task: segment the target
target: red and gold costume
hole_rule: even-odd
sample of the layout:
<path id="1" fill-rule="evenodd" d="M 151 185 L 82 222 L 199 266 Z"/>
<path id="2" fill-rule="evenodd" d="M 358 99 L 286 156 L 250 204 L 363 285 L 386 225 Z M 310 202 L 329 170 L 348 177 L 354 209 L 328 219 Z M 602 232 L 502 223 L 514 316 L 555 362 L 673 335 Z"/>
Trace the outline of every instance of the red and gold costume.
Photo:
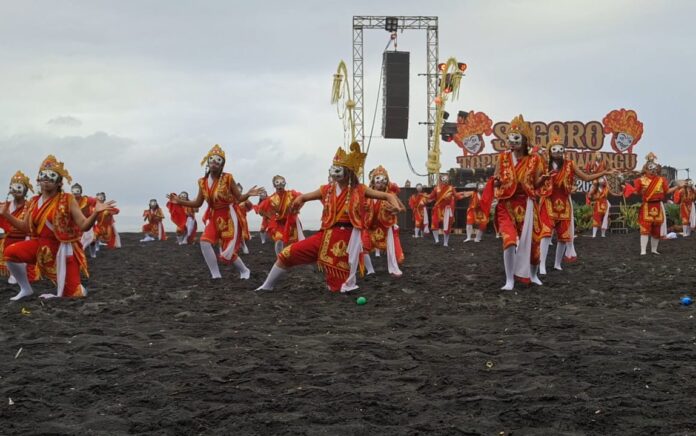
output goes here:
<path id="1" fill-rule="evenodd" d="M 150 208 L 143 211 L 143 218 L 148 222 L 142 226 L 142 230 L 145 235 L 158 240 L 165 240 L 167 239 L 163 223 L 165 217 L 162 210 L 159 206 L 154 209 Z M 95 228 L 95 237 L 97 232 Z"/>
<path id="2" fill-rule="evenodd" d="M 575 176 L 575 165 L 573 161 L 564 159 L 561 167 L 553 171 L 551 176 L 540 190 L 539 210 L 539 219 L 541 227 L 539 238 L 551 238 L 554 228 L 558 241 L 568 243 L 573 241 L 574 236 L 571 231 L 573 216 L 573 208 L 571 202 L 571 195 L 574 184 Z"/>
<path id="3" fill-rule="evenodd" d="M 602 161 L 600 152 L 595 152 L 591 154 L 591 158 L 588 161 L 585 166 L 585 172 L 591 175 L 606 171 L 607 169 L 606 163 L 603 159 Z"/>
<path id="4" fill-rule="evenodd" d="M 80 272 L 88 276 L 87 263 L 80 240 L 82 232 L 73 219 L 70 210 L 70 204 L 75 201 L 72 194 L 60 192 L 44 201 L 40 195 L 34 196 L 25 208 L 30 217 L 30 239 L 13 244 L 5 249 L 5 261 L 10 262 L 36 264 L 38 275 L 49 279 L 57 285 L 57 296 L 62 297 L 86 297 L 86 292 L 80 281 Z M 42 163 L 41 170 L 50 170 L 56 172 L 69 181 L 70 177 L 63 164 L 50 154 Z"/>
<path id="5" fill-rule="evenodd" d="M 514 256 L 514 278 L 526 283 L 535 275 L 535 271 L 530 267 L 540 264 L 540 226 L 538 216 L 538 207 L 535 198 L 536 194 L 535 183 L 539 176 L 543 171 L 544 162 L 538 154 L 526 155 L 517 160 L 512 151 L 508 151 L 499 153 L 496 175 L 499 184 L 495 189 L 494 195 L 498 200 L 495 211 L 495 219 L 498 230 L 502 236 L 504 251 L 517 246 Z M 521 115 L 512 120 L 510 127 L 510 133 L 518 133 L 523 137 L 527 138 L 527 147 L 531 146 L 534 136 L 531 126 Z M 512 289 L 511 284 L 506 282 L 506 289 Z M 509 280 L 507 268 L 506 264 L 506 276 Z"/>
<path id="6" fill-rule="evenodd" d="M 404 256 L 399 237 L 399 229 L 397 225 L 398 219 L 390 209 L 387 202 L 383 200 L 371 199 L 366 199 L 366 211 L 364 219 L 365 229 L 363 233 L 363 247 L 368 252 L 374 250 L 380 250 L 392 255 L 388 247 L 389 243 L 389 233 L 392 233 L 394 248 L 393 256 L 397 264 L 401 264 L 404 260 Z M 399 187 L 394 183 L 389 183 L 387 192 L 397 195 L 400 191 Z M 383 167 L 380 166 L 371 172 L 371 174 L 387 174 Z M 389 272 L 400 276 L 401 272 L 395 270 Z"/>
<path id="7" fill-rule="evenodd" d="M 361 245 L 360 234 L 364 226 L 365 184 L 349 186 L 342 190 L 338 183 L 330 183 L 320 187 L 323 210 L 320 231 L 309 237 L 285 247 L 278 255 L 278 262 L 286 268 L 316 262 L 320 270 L 324 271 L 327 284 L 330 290 L 334 292 L 354 289 L 354 283 L 347 282 L 353 280 L 362 249 Z M 334 157 L 334 165 L 346 167 L 359 174 L 367 154 L 360 152 L 360 145 L 354 142 L 351 146 L 351 153 L 347 153 L 340 147 Z"/>
<path id="8" fill-rule="evenodd" d="M 94 210 L 94 206 L 96 205 L 96 198 L 81 195 L 80 197 L 75 196 L 75 199 L 83 214 L 86 217 L 90 216 Z"/>
<path id="9" fill-rule="evenodd" d="M 94 237 L 97 242 L 105 243 L 108 248 L 112 249 L 121 247 L 120 237 L 115 227 L 114 215 L 117 215 L 120 211 L 116 207 L 100 213 L 93 227 Z"/>
<path id="10" fill-rule="evenodd" d="M 268 228 L 270 221 L 269 215 L 263 211 L 267 211 L 270 206 L 266 203 L 270 200 L 266 197 L 257 204 L 253 206 L 253 210 L 259 215 L 260 215 L 262 219 L 259 231 L 259 233 L 263 233 L 268 232 Z"/>
<path id="11" fill-rule="evenodd" d="M 467 210 L 467 224 L 476 227 L 484 233 L 487 227 L 489 219 L 489 213 L 482 208 L 482 199 L 478 192 L 474 191 L 470 197 L 470 201 Z"/>
<path id="12" fill-rule="evenodd" d="M 663 201 L 669 189 L 669 183 L 663 176 L 644 173 L 641 177 L 634 180 L 633 185 L 628 185 L 624 195 L 627 197 L 635 193 L 642 195 L 642 203 L 639 210 L 638 219 L 641 235 L 649 235 L 654 238 L 658 239 L 666 235 L 666 225 Z"/>
<path id="13" fill-rule="evenodd" d="M 534 181 L 538 173 L 543 171 L 543 161 L 536 155 L 523 156 L 519 161 L 514 162 L 512 152 L 502 152 L 499 157 L 501 187 L 496 188 L 495 194 L 498 201 L 496 208 L 496 217 L 497 227 L 502 237 L 504 249 L 517 245 L 517 241 L 521 234 L 525 220 L 528 205 L 527 201 L 535 197 Z M 532 241 L 531 264 L 537 264 L 539 260 L 539 238 L 540 228 L 536 203 L 532 201 L 533 232 L 535 236 Z"/>
<path id="14" fill-rule="evenodd" d="M 238 216 L 241 233 L 243 241 L 250 240 L 251 236 L 249 230 L 247 215 L 248 212 L 253 209 L 253 204 L 248 200 L 242 203 L 235 203 L 235 210 Z"/>
<path id="15" fill-rule="evenodd" d="M 696 192 L 692 185 L 686 185 L 676 190 L 673 195 L 674 203 L 679 204 L 680 206 L 680 215 L 682 224 L 686 229 L 687 225 L 692 230 L 696 225 L 696 212 L 694 209 L 694 201 L 696 201 Z"/>
<path id="16" fill-rule="evenodd" d="M 188 234 L 186 241 L 188 244 L 192 244 L 195 240 L 197 229 L 197 223 L 195 219 L 195 216 L 197 209 L 176 204 L 170 201 L 167 201 L 166 206 L 170 213 L 171 220 L 176 225 L 176 233 L 179 238 L 183 238 Z M 189 219 L 193 219 L 192 230 L 189 235 L 187 225 Z"/>
<path id="17" fill-rule="evenodd" d="M 90 216 L 92 213 L 96 204 L 97 199 L 94 197 L 85 196 L 81 194 L 76 194 L 76 191 L 73 191 L 73 195 L 83 215 L 86 217 Z M 81 243 L 84 250 L 95 241 L 93 228 L 89 230 L 84 232 L 81 238 Z M 78 192 L 81 192 L 81 186 Z"/>
<path id="18" fill-rule="evenodd" d="M 26 240 L 29 235 L 23 231 L 16 228 L 7 220 L 0 215 L 0 227 L 4 232 L 4 236 L 0 240 L 0 276 L 8 277 L 11 274 L 7 268 L 4 256 L 4 252 L 6 248 L 16 243 Z M 27 208 L 27 202 L 23 200 L 19 205 L 15 200 L 10 200 L 9 208 L 10 213 L 20 221 L 24 221 Z M 26 192 L 31 191 L 33 192 L 33 188 L 28 177 L 18 170 L 10 180 L 10 184 L 19 183 L 26 187 Z M 28 277 L 30 281 L 36 280 L 35 266 L 28 263 L 27 268 Z"/>
<path id="19" fill-rule="evenodd" d="M 428 225 L 428 215 L 427 210 L 428 194 L 423 192 L 416 193 L 409 197 L 408 204 L 413 213 L 414 225 L 416 229 L 426 232 Z"/>
<path id="20" fill-rule="evenodd" d="M 599 228 L 604 229 L 608 228 L 608 214 L 610 205 L 608 198 L 610 191 L 608 184 L 601 185 L 599 183 L 592 194 L 588 194 L 592 205 L 593 214 L 592 217 L 592 226 L 595 228 Z"/>
<path id="21" fill-rule="evenodd" d="M 431 230 L 438 231 L 441 224 L 445 234 L 450 234 L 454 220 L 454 208 L 457 195 L 454 187 L 447 183 L 439 183 L 433 189 L 428 197 L 429 201 L 434 201 L 432 212 L 432 217 Z"/>
<path id="22" fill-rule="evenodd" d="M 267 231 L 270 235 L 273 241 L 281 241 L 285 244 L 297 242 L 300 238 L 298 227 L 299 220 L 297 213 L 291 213 L 291 208 L 292 202 L 302 194 L 294 190 L 282 190 L 282 192 L 275 192 L 258 205 L 258 213 L 268 218 Z"/>
<path id="23" fill-rule="evenodd" d="M 241 228 L 235 207 L 237 200 L 234 195 L 233 186 L 237 185 L 231 173 L 222 172 L 219 178 L 214 180 L 211 176 L 200 178 L 197 184 L 208 206 L 202 220 L 206 224 L 200 240 L 212 244 L 220 244 L 220 249 L 219 259 L 226 263 L 232 263 L 238 258 L 237 253 L 242 243 Z M 223 151 L 214 149 L 208 153 L 224 156 Z M 204 162 L 208 160 L 206 155 Z"/>

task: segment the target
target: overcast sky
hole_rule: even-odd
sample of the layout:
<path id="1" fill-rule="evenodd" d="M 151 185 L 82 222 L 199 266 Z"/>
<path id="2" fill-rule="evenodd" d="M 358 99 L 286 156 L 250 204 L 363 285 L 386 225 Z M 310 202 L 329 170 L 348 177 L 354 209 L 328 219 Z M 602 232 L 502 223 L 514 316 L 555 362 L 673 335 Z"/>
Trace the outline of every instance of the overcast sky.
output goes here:
<path id="1" fill-rule="evenodd" d="M 103 190 L 123 210 L 117 220 L 120 231 L 136 230 L 149 199 L 157 197 L 163 206 L 165 192 L 196 189 L 196 180 L 204 172 L 198 163 L 215 142 L 222 145 L 228 156 L 226 168 L 247 188 L 255 184 L 270 188 L 273 174 L 285 175 L 289 188 L 309 192 L 325 181 L 334 151 L 344 140 L 343 127 L 329 101 L 333 74 L 341 58 L 352 66 L 352 15 L 438 15 L 440 59 L 455 57 L 469 66 L 458 100 L 447 107 L 452 112 L 462 109 L 484 111 L 495 121 L 508 121 L 519 112 L 532 121 L 572 120 L 599 121 L 612 109 L 633 108 L 646 127 L 643 137 L 634 150 L 641 159 L 653 150 L 664 164 L 696 170 L 693 141 L 696 58 L 695 2 L 687 0 L 487 1 L 361 1 L 262 2 L 145 0 L 131 1 L 0 1 L 0 182 L 21 168 L 33 179 L 44 156 L 53 152 L 90 195 Z M 417 123 L 426 119 L 425 79 L 416 75 L 425 72 L 425 31 L 399 33 L 399 50 L 411 51 L 410 126 L 407 146 L 417 170 L 425 173 L 426 129 Z M 369 132 L 376 102 L 382 52 L 390 36 L 384 30 L 365 31 L 365 130 Z M 422 180 L 409 170 L 401 141 L 377 138 L 373 138 L 366 168 L 383 164 L 397 183 Z M 443 170 L 455 166 L 460 149 L 451 142 L 443 146 Z M 303 208 L 302 219 L 308 228 L 317 228 L 320 206 Z M 374 132 L 381 132 L 381 100 Z M 258 219 L 252 218 L 252 231 L 258 227 Z"/>

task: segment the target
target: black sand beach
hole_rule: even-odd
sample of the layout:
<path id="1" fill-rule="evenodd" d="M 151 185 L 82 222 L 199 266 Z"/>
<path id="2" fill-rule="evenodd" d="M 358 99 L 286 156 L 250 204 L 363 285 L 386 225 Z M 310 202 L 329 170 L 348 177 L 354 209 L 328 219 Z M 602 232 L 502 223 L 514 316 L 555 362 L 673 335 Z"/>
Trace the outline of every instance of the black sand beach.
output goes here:
<path id="1" fill-rule="evenodd" d="M 91 264 L 90 295 L 85 300 L 8 302 L 16 289 L 2 284 L 0 344 L 0 434 L 190 434 L 465 435 L 696 434 L 696 307 L 680 306 L 680 296 L 696 293 L 696 239 L 661 242 L 661 256 L 639 256 L 637 233 L 597 239 L 577 238 L 579 261 L 560 273 L 550 268 L 542 287 L 518 287 L 515 292 L 500 292 L 504 279 L 500 242 L 488 233 L 481 244 L 463 243 L 461 235 L 451 237 L 451 248 L 435 247 L 431 240 L 402 235 L 406 256 L 403 278 L 393 280 L 386 272 L 386 259 L 374 259 L 378 274 L 361 281 L 361 289 L 348 296 L 326 292 L 322 277 L 307 266 L 293 271 L 273 293 L 254 293 L 273 263 L 273 247 L 254 238 L 244 259 L 252 271 L 251 281 L 240 281 L 231 267 L 223 267 L 223 280 L 211 281 L 198 246 L 177 247 L 174 239 L 142 245 L 137 234 L 123 235 L 124 249 L 104 253 Z M 357 296 L 366 296 L 367 305 L 356 305 Z"/>

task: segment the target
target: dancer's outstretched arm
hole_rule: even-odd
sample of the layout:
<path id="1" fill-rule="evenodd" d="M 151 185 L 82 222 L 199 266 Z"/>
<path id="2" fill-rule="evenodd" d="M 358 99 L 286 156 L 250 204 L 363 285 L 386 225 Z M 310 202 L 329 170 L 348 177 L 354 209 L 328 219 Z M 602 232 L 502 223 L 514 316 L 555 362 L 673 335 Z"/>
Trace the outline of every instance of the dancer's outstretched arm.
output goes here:
<path id="1" fill-rule="evenodd" d="M 111 210 L 116 206 L 116 202 L 113 199 L 104 203 L 99 201 L 96 202 L 93 213 L 89 217 L 85 217 L 75 199 L 71 198 L 69 206 L 72 217 L 75 222 L 82 231 L 87 231 L 93 226 L 99 214 L 105 211 Z"/>
<path id="2" fill-rule="evenodd" d="M 318 200 L 322 198 L 322 194 L 320 189 L 311 192 L 305 193 L 299 196 L 294 199 L 292 204 L 291 209 L 293 213 L 297 213 L 301 208 L 305 202 L 310 201 Z"/>
<path id="3" fill-rule="evenodd" d="M 204 200 L 203 193 L 199 187 L 197 197 L 193 200 L 185 200 L 180 198 L 177 194 L 173 193 L 167 194 L 166 197 L 170 202 L 184 206 L 189 207 L 195 208 L 199 208 L 203 204 Z"/>

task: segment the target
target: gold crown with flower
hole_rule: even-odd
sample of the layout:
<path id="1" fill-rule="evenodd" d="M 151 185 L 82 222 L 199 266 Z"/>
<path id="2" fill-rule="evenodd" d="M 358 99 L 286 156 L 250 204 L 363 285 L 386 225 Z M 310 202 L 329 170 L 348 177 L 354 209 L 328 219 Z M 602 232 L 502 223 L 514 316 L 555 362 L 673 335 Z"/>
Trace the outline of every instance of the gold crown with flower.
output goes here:
<path id="1" fill-rule="evenodd" d="M 40 171 L 45 171 L 49 170 L 54 172 L 58 174 L 65 179 L 70 183 L 73 181 L 69 173 L 65 168 L 63 162 L 59 162 L 54 155 L 50 155 L 45 158 L 40 167 Z"/>
<path id="2" fill-rule="evenodd" d="M 33 192 L 34 192 L 33 187 L 28 176 L 27 176 L 21 171 L 17 171 L 12 177 L 10 182 L 11 184 L 18 183 L 24 185 L 29 190 Z"/>
<path id="3" fill-rule="evenodd" d="M 549 137 L 549 138 L 546 145 L 546 149 L 550 151 L 551 147 L 554 145 L 561 145 L 565 147 L 564 141 L 563 137 L 556 133 L 552 133 Z"/>
<path id="4" fill-rule="evenodd" d="M 529 147 L 533 146 L 535 136 L 530 123 L 525 121 L 521 114 L 516 117 L 510 122 L 510 127 L 508 133 L 519 133 L 527 139 Z"/>
<path id="5" fill-rule="evenodd" d="M 215 144 L 204 157 L 201 162 L 201 166 L 204 166 L 207 162 L 209 157 L 214 156 L 220 156 L 226 161 L 225 153 L 221 146 L 217 144 Z"/>
<path id="6" fill-rule="evenodd" d="M 353 171 L 357 175 L 361 174 L 366 158 L 367 154 L 361 152 L 359 142 L 354 142 L 349 145 L 350 153 L 346 152 L 342 147 L 339 147 L 336 152 L 333 159 L 333 164 L 337 166 L 343 166 Z"/>
<path id="7" fill-rule="evenodd" d="M 659 170 L 660 172 L 662 168 L 657 161 L 657 157 L 653 152 L 649 152 L 645 157 L 646 161 L 642 169 L 643 172 L 647 172 L 649 164 L 653 164 L 657 165 L 658 172 Z"/>
<path id="8" fill-rule="evenodd" d="M 374 177 L 379 176 L 383 176 L 387 178 L 387 180 L 389 180 L 389 176 L 387 170 L 382 166 L 380 165 L 369 172 L 369 178 L 371 181 Z"/>

